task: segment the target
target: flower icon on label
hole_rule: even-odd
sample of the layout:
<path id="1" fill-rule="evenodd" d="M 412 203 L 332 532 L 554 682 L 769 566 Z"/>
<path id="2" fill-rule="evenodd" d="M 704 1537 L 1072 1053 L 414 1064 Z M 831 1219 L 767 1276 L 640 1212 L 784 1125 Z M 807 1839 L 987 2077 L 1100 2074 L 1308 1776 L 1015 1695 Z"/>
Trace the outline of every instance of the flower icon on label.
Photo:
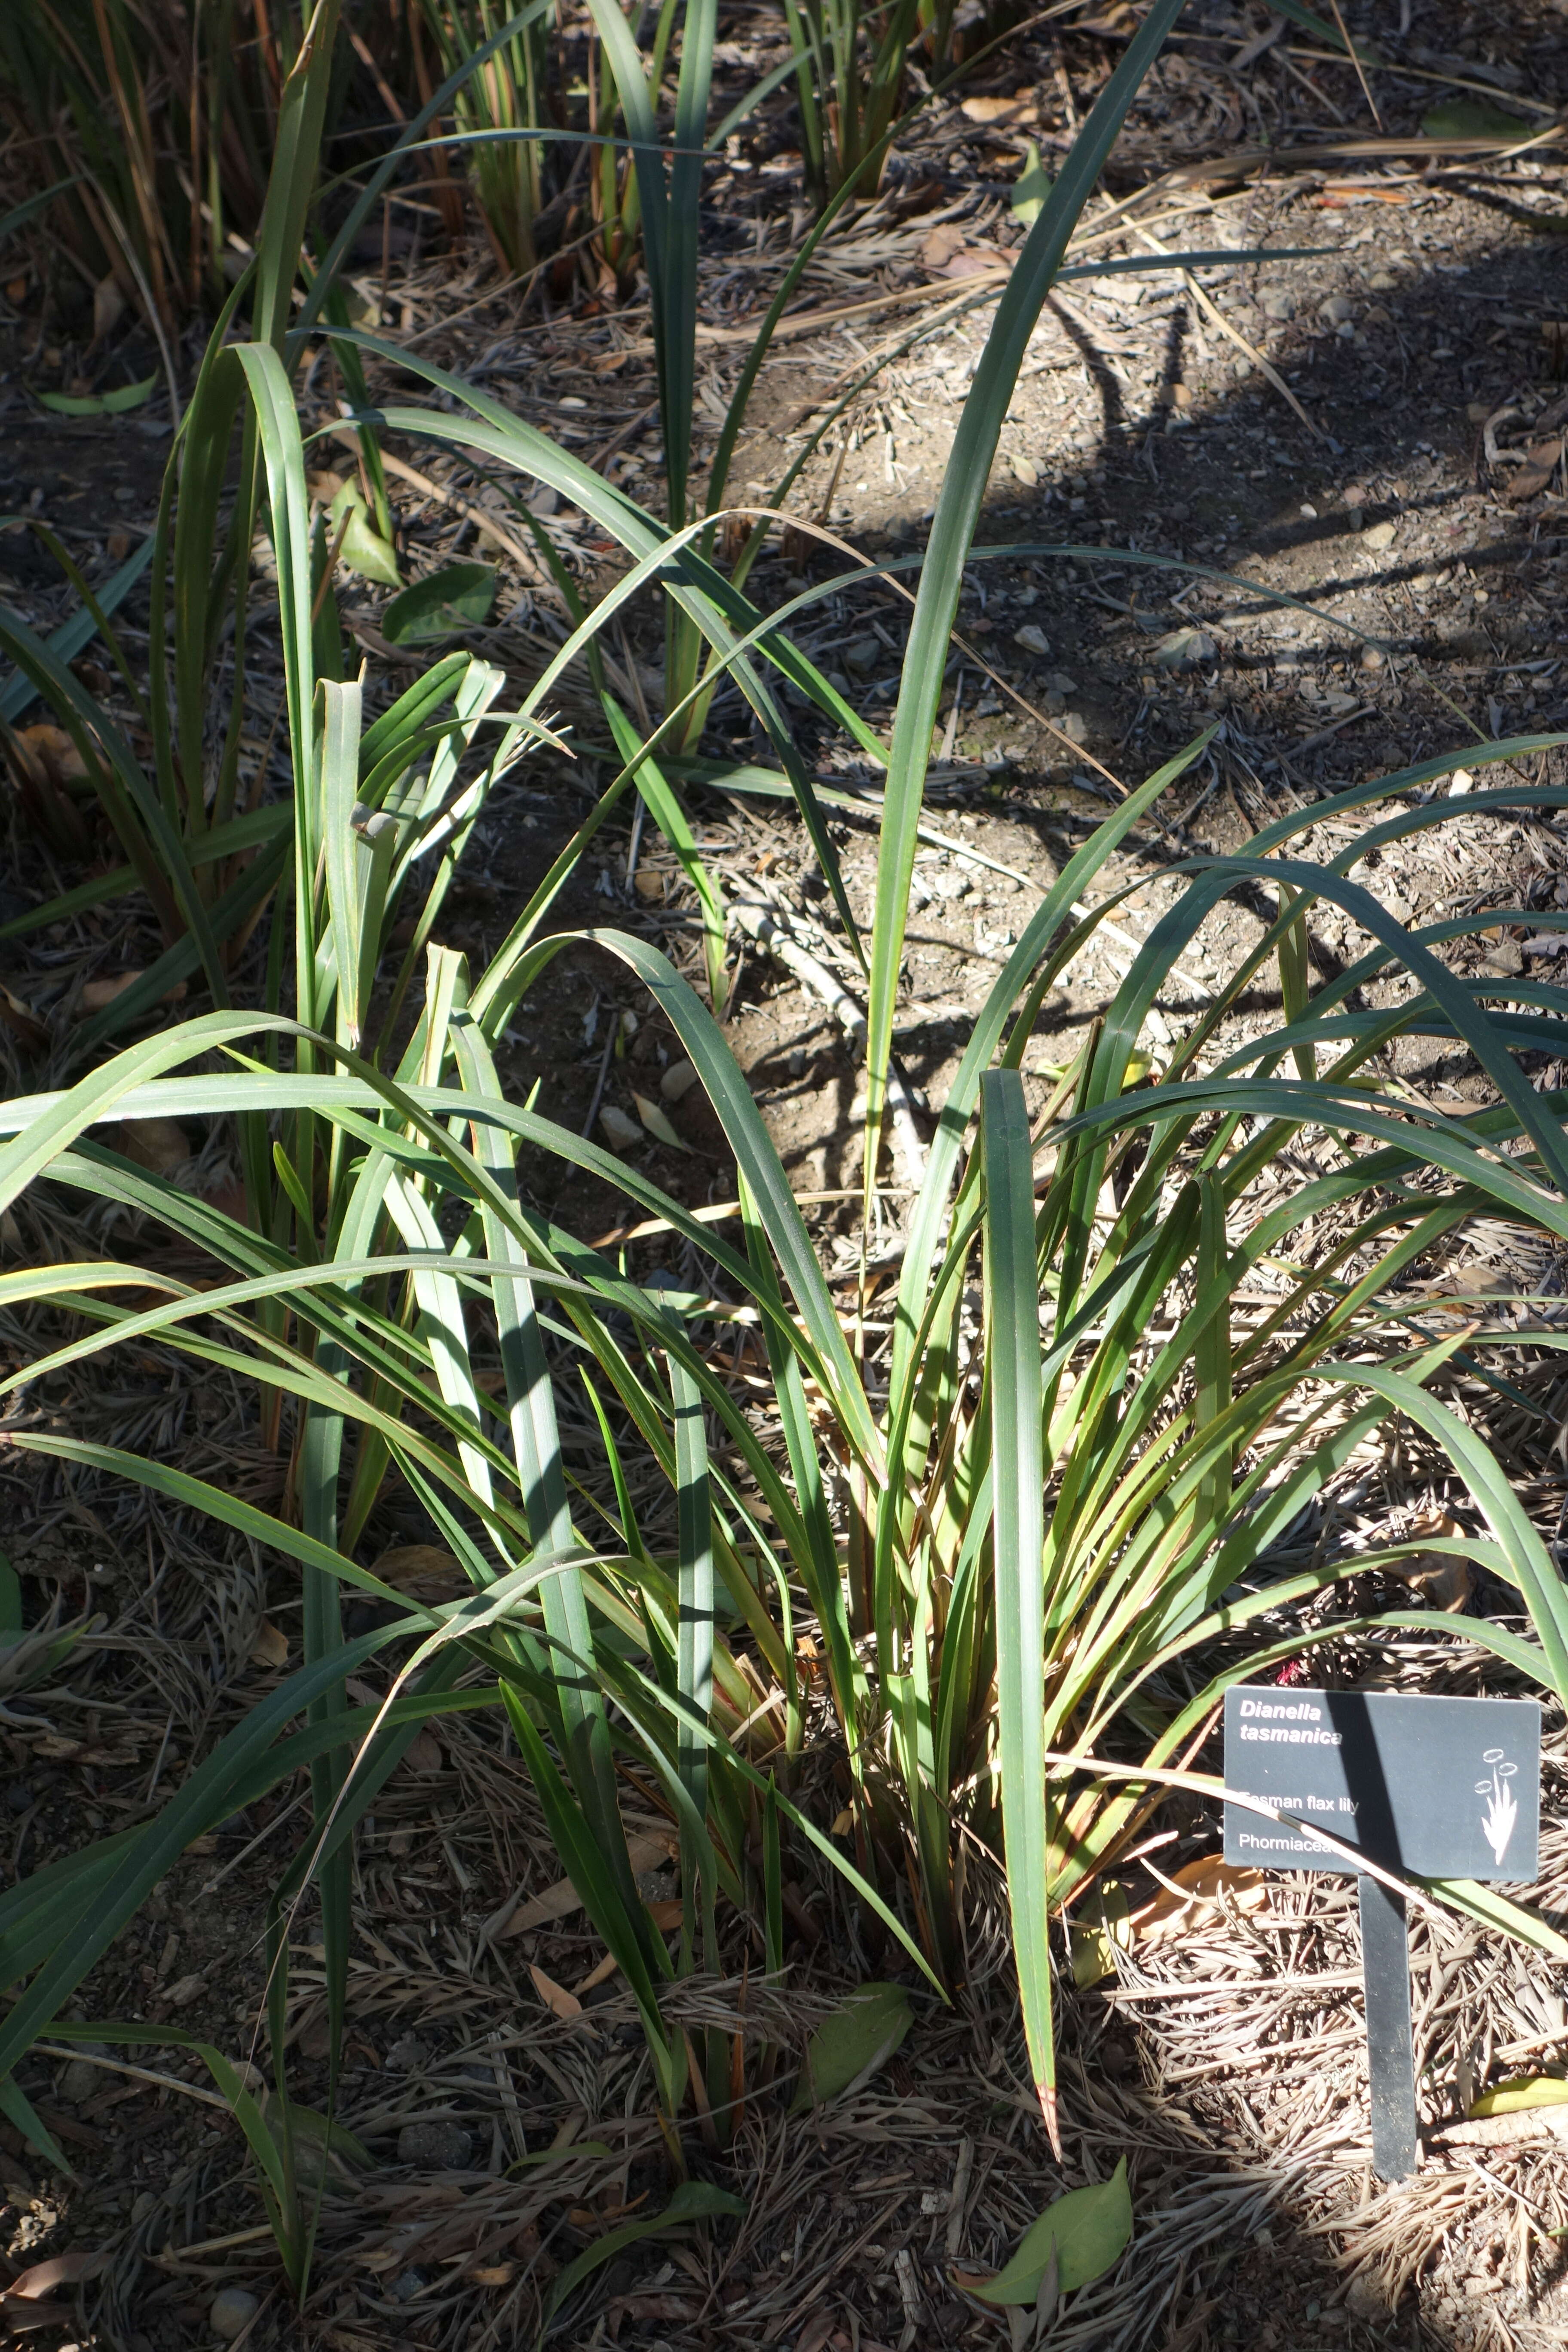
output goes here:
<path id="1" fill-rule="evenodd" d="M 1518 1805 L 1507 1784 L 1517 1774 L 1518 1765 L 1506 1759 L 1503 1748 L 1491 1748 L 1483 1752 L 1483 1762 L 1490 1768 L 1490 1777 L 1475 1783 L 1477 1794 L 1488 1800 L 1482 1821 L 1483 1832 L 1497 1864 L 1500 1865 L 1518 1819 Z"/>

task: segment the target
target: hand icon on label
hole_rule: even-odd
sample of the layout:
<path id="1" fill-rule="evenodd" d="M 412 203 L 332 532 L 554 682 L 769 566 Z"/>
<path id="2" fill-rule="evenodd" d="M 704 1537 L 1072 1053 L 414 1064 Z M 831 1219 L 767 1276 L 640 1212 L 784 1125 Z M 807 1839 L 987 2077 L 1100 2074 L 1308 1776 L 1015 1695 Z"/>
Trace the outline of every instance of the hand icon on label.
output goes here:
<path id="1" fill-rule="evenodd" d="M 1518 1765 L 1506 1759 L 1502 1748 L 1491 1748 L 1483 1752 L 1483 1762 L 1491 1767 L 1490 1777 L 1475 1784 L 1477 1794 L 1489 1800 L 1482 1822 L 1483 1832 L 1497 1864 L 1500 1865 L 1518 1818 L 1518 1805 L 1506 1783 L 1517 1774 Z"/>

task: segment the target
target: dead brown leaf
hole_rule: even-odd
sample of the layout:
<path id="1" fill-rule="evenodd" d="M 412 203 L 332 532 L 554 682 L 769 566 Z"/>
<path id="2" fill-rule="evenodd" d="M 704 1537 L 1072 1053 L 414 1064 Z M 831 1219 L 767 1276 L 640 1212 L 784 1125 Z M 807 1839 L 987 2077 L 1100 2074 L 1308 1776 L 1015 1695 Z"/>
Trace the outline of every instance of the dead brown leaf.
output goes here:
<path id="1" fill-rule="evenodd" d="M 1418 1553 L 1391 1565 L 1389 1572 L 1401 1580 L 1422 1587 L 1422 1597 L 1449 1613 L 1462 1613 L 1475 1588 L 1470 1561 L 1461 1556 L 1441 1553 Z M 1447 1514 L 1440 1511 L 1426 1514 L 1414 1522 L 1407 1532 L 1411 1538 L 1454 1538 L 1463 1533 L 1458 1522 Z"/>
<path id="2" fill-rule="evenodd" d="M 92 340 L 94 343 L 101 342 L 110 335 L 123 315 L 126 305 L 125 294 L 111 270 L 97 282 L 93 290 L 92 319 Z"/>
<path id="3" fill-rule="evenodd" d="M 132 969 L 109 978 L 87 982 L 81 992 L 80 1007 L 83 1012 L 90 1013 L 104 1009 L 143 976 L 141 969 Z M 187 992 L 186 982 L 180 981 L 164 992 L 161 1001 L 165 1003 L 182 1003 Z"/>
<path id="4" fill-rule="evenodd" d="M 440 1744 L 427 1727 L 422 1727 L 405 1751 L 405 1763 L 416 1774 L 426 1776 L 441 1771 L 445 1763 L 445 1753 Z"/>
<path id="5" fill-rule="evenodd" d="M 47 1028 L 28 1005 L 7 987 L 0 984 L 0 1019 L 28 1052 L 40 1052 L 47 1045 L 49 1034 Z"/>
<path id="6" fill-rule="evenodd" d="M 268 1620 L 263 1620 L 258 1627 L 248 1654 L 251 1663 L 274 1669 L 283 1666 L 288 1662 L 289 1643 L 287 1636 Z"/>
<path id="7" fill-rule="evenodd" d="M 46 2302 L 42 2304 L 14 2300 L 9 2294 L 0 2294 L 0 2321 L 8 2336 L 19 2336 L 50 2327 L 62 2327 L 69 2325 L 73 2315 L 68 2305 Z"/>
<path id="8" fill-rule="evenodd" d="M 434 1603 L 465 1596 L 470 1590 L 468 1580 L 453 1556 L 441 1548 L 424 1543 L 389 1548 L 373 1563 L 371 1572 L 384 1582 L 416 1600 Z"/>
<path id="9" fill-rule="evenodd" d="M 1226 1864 L 1217 1854 L 1198 1857 L 1172 1874 L 1172 1886 L 1161 1886 L 1152 1899 L 1130 1914 L 1128 1925 L 1131 1938 L 1150 1945 L 1187 1932 L 1198 1922 L 1206 1907 L 1224 1900 L 1247 1916 L 1265 1908 L 1268 1891 L 1266 1874 L 1258 1869 Z"/>
<path id="10" fill-rule="evenodd" d="M 175 1121 L 166 1118 L 132 1119 L 121 1123 L 115 1130 L 119 1148 L 126 1157 L 154 1173 L 165 1174 L 192 1157 L 192 1144 L 184 1130 Z"/>
<path id="11" fill-rule="evenodd" d="M 835 2323 L 832 2314 L 825 2310 L 820 2310 L 806 2320 L 796 2339 L 795 2352 L 822 2352 L 834 2334 Z"/>
<path id="12" fill-rule="evenodd" d="M 934 273 L 942 271 L 952 257 L 964 247 L 966 242 L 963 229 L 951 223 L 942 223 L 930 230 L 921 243 L 918 257 L 922 267 Z"/>
<path id="13" fill-rule="evenodd" d="M 36 2301 L 48 2295 L 59 2287 L 73 2285 L 96 2276 L 106 2265 L 109 2258 L 107 2249 L 75 2249 L 31 2266 L 9 2282 L 5 2291 L 8 2296 Z"/>
<path id="14" fill-rule="evenodd" d="M 76 743 L 67 731 L 50 723 L 39 722 L 19 730 L 14 740 L 29 770 L 39 780 L 58 788 L 86 778 L 89 772 Z"/>
<path id="15" fill-rule="evenodd" d="M 576 1996 L 557 1982 L 537 1965 L 530 1964 L 528 1973 L 542 2000 L 553 2015 L 563 2021 L 569 2021 L 582 2016 L 582 2003 Z"/>
<path id="16" fill-rule="evenodd" d="M 582 1909 L 582 1900 L 569 1879 L 563 1879 L 519 1906 L 495 1935 L 498 1941 L 534 1930 Z M 634 1874 L 656 1869 L 669 1860 L 674 1850 L 674 1838 L 639 1834 L 628 1838 L 628 1855 Z"/>
<path id="17" fill-rule="evenodd" d="M 1515 469 L 1506 489 L 1509 501 L 1518 503 L 1535 496 L 1549 488 L 1563 454 L 1563 437 L 1559 435 L 1552 438 L 1539 441 L 1530 446 L 1524 464 Z"/>
<path id="18" fill-rule="evenodd" d="M 961 101 L 961 111 L 967 120 L 977 124 L 986 125 L 1016 121 L 1036 108 L 1036 93 L 1031 89 L 1026 89 L 1010 96 L 975 94 Z"/>

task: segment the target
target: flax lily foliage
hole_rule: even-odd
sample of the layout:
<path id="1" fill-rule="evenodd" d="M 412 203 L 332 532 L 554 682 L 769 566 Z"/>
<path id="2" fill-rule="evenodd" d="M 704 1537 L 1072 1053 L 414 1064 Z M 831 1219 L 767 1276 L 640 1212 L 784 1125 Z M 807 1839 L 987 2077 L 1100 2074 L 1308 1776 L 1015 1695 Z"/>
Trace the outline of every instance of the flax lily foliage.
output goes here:
<path id="1" fill-rule="evenodd" d="M 39 1182 L 176 1236 L 216 1270 L 200 1287 L 136 1257 L 26 1267 L 0 1276 L 0 1304 L 72 1318 L 27 1380 L 151 1338 L 254 1385 L 260 1424 L 289 1457 L 292 1511 L 269 1514 L 185 1472 L 18 1414 L 11 1444 L 151 1488 L 260 1546 L 303 1599 L 304 1663 L 230 1730 L 153 1819 L 47 1865 L 0 1897 L 0 2082 L 58 2017 L 190 1840 L 301 1769 L 311 1776 L 315 1833 L 277 1890 L 271 2000 L 280 2098 L 287 1915 L 308 1877 L 319 1887 L 334 2051 L 347 2000 L 351 1836 L 424 1723 L 447 1708 L 503 1707 L 563 1869 L 637 2001 L 672 2150 L 688 2094 L 720 2131 L 728 2054 L 669 2021 L 670 1981 L 723 1967 L 734 1914 L 752 1922 L 768 1970 L 785 1967 L 781 1883 L 787 1850 L 847 1874 L 865 1913 L 948 1993 L 963 1982 L 963 1843 L 986 1841 L 1005 1863 L 1028 2059 L 1048 2129 L 1058 2133 L 1052 2028 L 1053 1924 L 1188 1767 L 1225 1684 L 1362 1622 L 1325 1606 L 1345 1561 L 1271 1571 L 1269 1550 L 1390 1413 L 1419 1428 L 1466 1482 L 1489 1533 L 1448 1540 L 1517 1588 L 1528 1631 L 1476 1618 L 1464 1630 L 1515 1670 L 1568 1698 L 1568 1595 L 1504 1474 L 1435 1386 L 1458 1344 L 1420 1328 L 1423 1265 L 1483 1209 L 1568 1240 L 1568 1138 L 1519 1056 L 1565 1048 L 1562 991 L 1458 979 L 1439 951 L 1466 921 L 1405 933 L 1346 868 L 1444 820 L 1436 759 L 1279 822 L 1232 857 L 1191 860 L 1100 1024 L 1031 1118 L 1022 1058 L 1055 980 L 1120 900 L 1093 895 L 1206 738 L 1152 774 L 1088 837 L 1034 909 L 975 1022 L 907 1218 L 889 1342 L 874 1356 L 839 1313 L 778 1156 L 712 1009 L 641 939 L 545 928 L 573 864 L 634 790 L 699 874 L 683 805 L 658 760 L 725 676 L 745 695 L 858 939 L 779 682 L 811 699 L 886 764 L 884 821 L 867 961 L 868 1192 L 875 1191 L 913 859 L 945 651 L 1019 362 L 1077 219 L 1181 0 L 1155 0 L 1101 93 L 1016 261 L 964 408 L 920 576 L 890 743 L 882 746 L 713 551 L 721 507 L 660 520 L 472 386 L 378 345 L 439 402 L 362 414 L 365 436 L 414 435 L 560 491 L 620 546 L 626 569 L 511 709 L 501 672 L 464 652 L 446 656 L 371 722 L 338 657 L 290 382 L 285 276 L 250 341 L 214 344 L 193 398 L 164 508 L 188 597 L 210 578 L 224 459 L 237 431 L 276 557 L 294 795 L 264 836 L 278 892 L 266 1002 L 238 1006 L 185 849 L 170 948 L 208 976 L 213 1006 L 119 1049 L 67 1087 L 0 1110 L 0 1209 Z M 728 1139 L 742 1213 L 733 1245 L 637 1170 L 503 1090 L 497 1044 L 564 947 L 584 939 L 618 961 L 679 1036 Z M 671 611 L 668 714 L 650 737 L 604 694 L 622 765 L 482 972 L 434 940 L 441 898 L 497 778 L 557 730 L 552 697 L 630 599 L 650 593 Z M 612 1184 L 698 1252 L 705 1290 L 644 1285 L 537 1206 L 518 1172 L 524 1148 Z M 639 131 L 640 205 L 667 404 L 689 403 L 696 231 Z M 472 1588 L 461 1601 L 416 1606 L 358 1563 L 367 1519 L 390 1481 L 416 1499 Z M 246 1173 L 243 1216 L 182 1192 L 116 1148 L 126 1120 L 232 1122 Z M 1152 1066 L 1149 1016 L 1205 916 L 1234 890 L 1268 910 L 1257 944 Z M 1451 1118 L 1390 1086 L 1386 1049 L 1414 1033 L 1467 1050 L 1491 1085 L 1489 1108 Z M 662 1933 L 638 1890 L 619 1803 L 628 1769 L 679 1833 L 682 1924 Z M 310 2258 L 289 2139 L 219 2073 L 256 2149 L 298 2285 Z M 796 1760 L 830 1738 L 849 1776 L 850 1852 L 800 1800 Z M 760 1428 L 732 1388 L 712 1335 L 740 1316 L 761 1334 L 773 1409 Z M 585 1384 L 603 1433 L 608 1486 L 577 1484 L 561 1442 L 562 1399 Z M 1315 985 L 1307 928 L 1320 901 L 1351 915 L 1373 943 L 1352 968 Z M 165 779 L 202 773 L 202 660 L 169 729 Z M 1303 824 L 1346 811 L 1364 828 L 1334 865 L 1291 854 Z M 1447 1898 L 1557 1949 L 1552 1932 L 1489 1893 L 1456 1886 Z M 352 1704 L 347 1678 L 394 1644 L 398 1668 L 384 1707 Z M 351 1642 L 340 1605 L 351 1589 L 384 1603 L 393 1621 Z M 620 18 L 615 74 L 651 121 L 652 98 Z M 1466 806 L 1554 807 L 1562 795 L 1508 781 Z M 1560 745 L 1542 736 L 1464 752 L 1480 771 Z M 124 775 L 152 862 L 163 798 Z M 1237 1005 L 1274 992 L 1278 1019 L 1237 1043 Z M 1367 1010 L 1366 990 L 1401 969 L 1411 982 L 1394 1011 Z M 1307 1137 L 1322 1173 L 1302 1181 L 1285 1156 Z M 674 1509 L 638 1516 L 651 1465 Z M 1405 1608 L 1374 1622 L 1451 1629 L 1447 1618 Z M 479 1381 L 479 1349 L 500 1353 L 500 1397 Z"/>

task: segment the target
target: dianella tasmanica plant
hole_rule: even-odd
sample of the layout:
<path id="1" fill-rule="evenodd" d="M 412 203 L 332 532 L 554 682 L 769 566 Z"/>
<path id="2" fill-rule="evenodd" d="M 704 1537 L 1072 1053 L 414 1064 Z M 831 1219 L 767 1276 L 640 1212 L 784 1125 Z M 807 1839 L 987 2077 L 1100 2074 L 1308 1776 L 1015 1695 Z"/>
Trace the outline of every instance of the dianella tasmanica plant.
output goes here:
<path id="1" fill-rule="evenodd" d="M 1558 1103 L 1531 1086 L 1518 1055 L 1565 1041 L 1560 991 L 1459 981 L 1437 950 L 1464 922 L 1407 935 L 1345 868 L 1445 816 L 1433 760 L 1340 797 L 1363 827 L 1340 864 L 1293 856 L 1294 815 L 1227 858 L 1196 859 L 1082 1048 L 1031 1098 L 1022 1063 L 1051 987 L 1120 900 L 1096 895 L 1206 735 L 1142 781 L 1062 866 L 997 974 L 927 1143 L 885 1339 L 841 1317 L 776 1150 L 721 1028 L 724 925 L 666 763 L 719 680 L 745 698 L 857 943 L 860 937 L 780 685 L 846 727 L 885 772 L 875 911 L 866 941 L 865 1232 L 874 1230 L 910 883 L 942 676 L 984 494 L 1026 347 L 1087 197 L 1181 0 L 1155 0 L 1089 115 L 1013 267 L 960 423 L 918 584 L 890 740 L 883 743 L 711 553 L 723 507 L 695 497 L 672 418 L 689 417 L 697 213 L 711 22 L 686 12 L 668 173 L 645 61 L 618 7 L 595 12 L 637 154 L 669 461 L 668 513 L 657 517 L 478 389 L 342 327 L 443 404 L 383 403 L 364 430 L 421 437 L 569 499 L 621 549 L 624 568 L 522 690 L 466 652 L 438 661 L 374 718 L 339 659 L 289 382 L 286 280 L 271 331 L 213 348 L 193 407 L 244 432 L 276 564 L 290 770 L 263 1001 L 212 1004 L 0 1113 L 0 1211 L 40 1181 L 167 1230 L 214 1268 L 200 1283 L 129 1256 L 26 1267 L 0 1277 L 0 1304 L 68 1309 L 78 1327 L 26 1369 L 31 1380 L 152 1335 L 253 1385 L 258 1423 L 287 1458 L 289 1507 L 270 1514 L 182 1470 L 32 1419 L 12 1444 L 150 1486 L 258 1543 L 301 1597 L 304 1663 L 238 1722 L 150 1823 L 85 1847 L 0 1898 L 0 2081 L 57 2017 L 189 1840 L 302 1766 L 311 1774 L 314 1832 L 276 1894 L 271 2004 L 280 2038 L 288 1910 L 308 1878 L 319 1887 L 333 2049 L 348 1996 L 349 1839 L 424 1721 L 451 1706 L 503 1709 L 561 1863 L 637 2001 L 673 2160 L 688 2097 L 721 2137 L 731 2053 L 674 2021 L 671 1982 L 724 1967 L 731 1918 L 754 1919 L 769 1972 L 784 1967 L 780 1858 L 788 1841 L 845 1874 L 863 1911 L 946 1991 L 963 1979 L 963 1843 L 983 1839 L 1005 1863 L 1031 2073 L 1053 2136 L 1052 1921 L 1134 1834 L 1197 1742 L 1226 1682 L 1357 1622 L 1298 1609 L 1345 1572 L 1339 1560 L 1275 1574 L 1269 1549 L 1382 1417 L 1405 1414 L 1464 1477 L 1490 1532 L 1450 1540 L 1518 1584 L 1531 1632 L 1468 1620 L 1467 1633 L 1568 1697 L 1568 1604 L 1541 1541 L 1487 1450 L 1433 1390 L 1456 1345 L 1412 1322 L 1424 1261 L 1484 1206 L 1568 1239 L 1568 1155 Z M 509 1026 L 574 940 L 615 959 L 673 1030 L 721 1123 L 736 1171 L 737 1239 L 500 1083 L 496 1055 Z M 523 753 L 566 750 L 556 702 L 582 662 L 605 724 L 607 782 L 481 971 L 436 938 L 442 897 L 494 784 Z M 710 1003 L 642 939 L 548 929 L 563 887 L 597 834 L 634 793 L 671 837 L 704 906 Z M 610 1183 L 691 1248 L 700 1283 L 644 1282 L 539 1206 L 519 1170 L 522 1152 Z M 183 1192 L 114 1147 L 118 1125 L 163 1115 L 231 1126 L 245 1174 L 243 1214 Z M 416 1503 L 467 1578 L 462 1600 L 415 1605 L 356 1559 L 376 1499 L 393 1486 Z M 1243 887 L 1269 910 L 1256 944 L 1184 1033 L 1160 1012 L 1184 950 L 1220 897 Z M 664 714 L 647 732 L 605 688 L 599 637 L 644 594 L 671 614 Z M 1395 1038 L 1417 1031 L 1469 1052 L 1492 1085 L 1489 1108 L 1445 1118 L 1372 1080 Z M 627 1772 L 664 1808 L 679 1844 L 682 1919 L 667 1934 L 639 1892 L 619 1802 Z M 797 1759 L 829 1738 L 848 1780 L 848 1850 L 802 1803 Z M 1373 944 L 1351 969 L 1313 988 L 1306 929 L 1321 899 L 1352 916 Z M 596 1490 L 570 1470 L 561 1423 L 587 1394 L 606 1472 Z M 766 1360 L 769 1410 L 758 1416 L 732 1377 L 736 1324 Z M 382 1705 L 351 1705 L 347 1677 L 390 1647 L 396 1664 Z M 1279 1020 L 1237 1042 L 1240 998 L 1277 982 Z M 1550 1933 L 1498 1898 L 1458 1886 L 1449 1897 L 1539 1938 Z M 390 1622 L 346 1640 L 344 1588 L 374 1593 Z M 1368 1010 L 1364 991 L 1391 969 L 1410 975 L 1394 1010 Z M 1465 753 L 1472 768 L 1549 747 L 1539 738 Z M 1303 1183 L 1286 1159 L 1307 1136 L 1321 1172 Z M 297 2195 L 288 2168 L 267 2175 L 282 2215 Z M 1553 799 L 1509 783 L 1498 804 Z M 1377 1622 L 1447 1625 L 1415 1609 Z"/>

